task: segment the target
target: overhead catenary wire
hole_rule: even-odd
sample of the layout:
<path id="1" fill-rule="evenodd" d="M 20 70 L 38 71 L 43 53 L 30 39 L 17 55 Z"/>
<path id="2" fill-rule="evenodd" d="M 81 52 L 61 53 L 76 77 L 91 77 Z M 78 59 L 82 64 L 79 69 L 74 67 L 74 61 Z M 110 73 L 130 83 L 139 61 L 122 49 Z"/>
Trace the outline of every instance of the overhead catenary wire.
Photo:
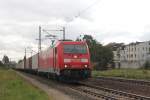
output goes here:
<path id="1" fill-rule="evenodd" d="M 92 8 L 94 6 L 98 4 L 101 0 L 97 0 L 90 5 L 83 9 L 79 11 L 79 13 L 75 15 L 71 18 L 72 17 L 67 17 L 65 18 L 70 19 L 70 21 L 66 21 L 65 27 L 66 27 L 73 21 L 75 21 L 73 20 L 79 17 L 88 10 Z"/>
<path id="2" fill-rule="evenodd" d="M 79 17 L 85 12 L 91 8 L 95 5 L 99 3 L 97 2 L 100 2 L 100 0 L 96 0 L 96 1 L 84 9 L 79 12 L 78 15 L 75 16 L 75 18 Z"/>

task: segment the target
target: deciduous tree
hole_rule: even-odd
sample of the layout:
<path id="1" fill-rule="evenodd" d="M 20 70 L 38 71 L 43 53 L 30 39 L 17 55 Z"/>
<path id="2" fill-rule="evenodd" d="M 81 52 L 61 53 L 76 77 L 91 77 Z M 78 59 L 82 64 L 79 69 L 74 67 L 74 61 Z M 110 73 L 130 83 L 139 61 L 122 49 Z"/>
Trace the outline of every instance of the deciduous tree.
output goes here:
<path id="1" fill-rule="evenodd" d="M 95 40 L 91 35 L 84 35 L 83 39 L 82 40 L 86 41 L 88 45 L 91 57 L 91 61 L 94 63 L 97 63 L 97 66 L 95 68 L 99 70 L 102 69 L 107 69 L 108 64 L 112 64 L 113 60 L 113 54 L 112 49 L 108 46 L 104 46 L 97 41 L 96 42 L 96 38 Z"/>
<path id="2" fill-rule="evenodd" d="M 2 58 L 2 62 L 5 64 L 8 64 L 9 63 L 9 59 L 7 55 L 4 55 L 3 60 Z"/>

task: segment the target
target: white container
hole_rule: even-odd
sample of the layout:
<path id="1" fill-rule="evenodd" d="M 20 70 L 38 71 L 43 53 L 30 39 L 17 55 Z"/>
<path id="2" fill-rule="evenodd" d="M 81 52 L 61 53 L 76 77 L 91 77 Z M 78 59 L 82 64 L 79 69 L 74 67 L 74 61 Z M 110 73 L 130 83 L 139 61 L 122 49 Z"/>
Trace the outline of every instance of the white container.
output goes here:
<path id="1" fill-rule="evenodd" d="M 38 69 L 38 54 L 34 55 L 32 57 L 32 69 L 34 70 Z"/>

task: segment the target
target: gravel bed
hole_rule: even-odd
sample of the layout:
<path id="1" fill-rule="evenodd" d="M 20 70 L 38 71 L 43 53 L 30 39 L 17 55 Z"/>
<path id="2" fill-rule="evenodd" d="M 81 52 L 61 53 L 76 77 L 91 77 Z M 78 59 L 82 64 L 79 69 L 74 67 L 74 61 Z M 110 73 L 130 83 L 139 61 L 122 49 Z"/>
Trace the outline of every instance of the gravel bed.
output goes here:
<path id="1" fill-rule="evenodd" d="M 143 86 L 145 85 L 135 84 L 124 82 L 122 82 L 114 80 L 110 80 L 106 79 L 108 80 L 102 79 L 90 78 L 88 82 L 92 82 L 92 84 L 96 84 L 95 85 L 104 87 L 118 90 L 130 93 L 138 94 L 139 95 L 146 96 L 150 97 L 150 86 L 147 85 Z"/>

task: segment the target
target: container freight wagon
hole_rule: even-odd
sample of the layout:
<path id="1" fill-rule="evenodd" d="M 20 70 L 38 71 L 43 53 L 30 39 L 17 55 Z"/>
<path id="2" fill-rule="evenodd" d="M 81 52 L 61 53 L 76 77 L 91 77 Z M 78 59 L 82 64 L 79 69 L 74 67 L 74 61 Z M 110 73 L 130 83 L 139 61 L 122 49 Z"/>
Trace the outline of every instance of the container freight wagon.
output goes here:
<path id="1" fill-rule="evenodd" d="M 84 42 L 63 41 L 59 41 L 53 48 L 48 48 L 47 50 L 40 52 L 39 57 L 39 66 L 38 71 L 40 72 L 44 72 L 50 74 L 52 74 L 57 77 L 65 79 L 85 79 L 91 76 L 90 56 L 87 44 Z"/>
<path id="2" fill-rule="evenodd" d="M 25 70 L 29 70 L 29 59 L 28 58 L 24 61 L 25 65 Z"/>
<path id="3" fill-rule="evenodd" d="M 37 71 L 38 69 L 38 54 L 36 54 L 32 56 L 32 68 L 30 68 L 34 71 Z"/>
<path id="4" fill-rule="evenodd" d="M 27 58 L 25 61 L 24 59 L 25 66 L 24 70 L 28 72 L 31 72 L 32 70 L 32 57 Z"/>
<path id="5" fill-rule="evenodd" d="M 16 66 L 16 69 L 19 70 L 24 70 L 24 61 L 19 62 Z"/>
<path id="6" fill-rule="evenodd" d="M 32 70 L 32 57 L 29 57 L 28 61 L 29 59 L 29 68 L 28 66 L 29 70 Z"/>

